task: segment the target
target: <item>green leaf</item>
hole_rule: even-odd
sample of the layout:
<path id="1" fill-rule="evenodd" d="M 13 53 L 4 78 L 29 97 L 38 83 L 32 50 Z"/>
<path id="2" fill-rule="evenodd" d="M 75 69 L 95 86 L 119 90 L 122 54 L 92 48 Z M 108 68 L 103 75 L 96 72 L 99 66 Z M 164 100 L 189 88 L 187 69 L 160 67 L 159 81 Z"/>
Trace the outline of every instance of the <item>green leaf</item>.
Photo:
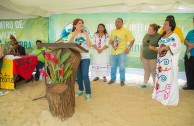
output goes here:
<path id="1" fill-rule="evenodd" d="M 66 80 L 67 79 L 72 75 L 73 71 L 74 70 L 70 70 L 64 75 L 64 79 L 62 80 Z"/>
<path id="2" fill-rule="evenodd" d="M 53 79 L 52 82 L 54 84 L 58 83 L 58 80 L 57 79 Z"/>
<path id="3" fill-rule="evenodd" d="M 58 65 L 55 70 L 54 68 L 54 71 L 58 71 L 62 69 L 62 67 L 61 69 Z"/>
<path id="4" fill-rule="evenodd" d="M 57 59 L 60 59 L 60 54 L 61 56 L 62 49 L 58 50 L 58 51 L 56 55 Z"/>
<path id="5" fill-rule="evenodd" d="M 66 63 L 64 69 L 64 74 L 70 66 L 70 63 Z"/>
<path id="6" fill-rule="evenodd" d="M 66 60 L 69 58 L 70 54 L 70 51 L 69 53 L 65 53 L 60 60 L 59 65 L 60 67 L 65 61 Z"/>

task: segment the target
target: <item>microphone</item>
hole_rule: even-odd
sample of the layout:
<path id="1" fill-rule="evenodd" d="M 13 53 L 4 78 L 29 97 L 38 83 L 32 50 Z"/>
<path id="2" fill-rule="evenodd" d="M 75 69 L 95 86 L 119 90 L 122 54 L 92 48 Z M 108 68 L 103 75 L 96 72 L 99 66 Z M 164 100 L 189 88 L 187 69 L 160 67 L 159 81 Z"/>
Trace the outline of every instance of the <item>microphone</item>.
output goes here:
<path id="1" fill-rule="evenodd" d="M 61 38 L 56 41 L 55 43 L 65 42 L 64 41 L 62 36 Z"/>
<path id="2" fill-rule="evenodd" d="M 83 25 L 82 30 L 82 34 L 85 30 L 87 32 L 86 26 L 85 28 Z"/>

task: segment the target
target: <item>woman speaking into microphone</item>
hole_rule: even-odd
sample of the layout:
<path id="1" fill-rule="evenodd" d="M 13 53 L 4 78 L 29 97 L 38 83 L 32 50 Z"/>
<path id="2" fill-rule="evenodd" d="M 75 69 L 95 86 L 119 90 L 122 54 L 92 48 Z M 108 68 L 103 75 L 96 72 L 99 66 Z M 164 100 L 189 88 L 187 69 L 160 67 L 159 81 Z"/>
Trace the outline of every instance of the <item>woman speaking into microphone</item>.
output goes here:
<path id="1" fill-rule="evenodd" d="M 86 96 L 86 101 L 89 101 L 91 98 L 91 92 L 89 76 L 89 72 L 90 58 L 90 54 L 88 53 L 81 53 L 81 60 L 78 68 L 77 75 L 77 81 L 79 89 L 79 90 L 76 94 L 77 97 L 82 95 L 84 90 L 84 86 L 85 86 Z M 84 29 L 84 21 L 81 19 L 75 19 L 73 22 L 73 28 L 71 33 L 71 37 L 69 41 L 70 42 L 74 42 L 78 44 L 87 50 L 89 50 L 91 46 L 91 42 L 89 38 L 88 32 L 85 30 Z"/>

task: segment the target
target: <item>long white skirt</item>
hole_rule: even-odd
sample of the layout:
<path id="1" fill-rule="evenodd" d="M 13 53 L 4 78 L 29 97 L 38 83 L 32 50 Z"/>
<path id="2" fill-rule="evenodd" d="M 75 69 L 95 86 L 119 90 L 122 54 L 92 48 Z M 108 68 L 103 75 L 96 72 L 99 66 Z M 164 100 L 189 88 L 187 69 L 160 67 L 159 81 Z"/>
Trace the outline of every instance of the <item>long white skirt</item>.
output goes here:
<path id="1" fill-rule="evenodd" d="M 93 62 L 91 72 L 91 76 L 92 78 L 104 76 L 108 76 L 110 71 L 110 65 L 109 61 L 110 63 L 109 59 L 110 61 L 109 54 L 109 50 L 107 49 L 105 50 L 101 53 L 99 55 L 98 53 L 95 49 L 93 55 Z"/>

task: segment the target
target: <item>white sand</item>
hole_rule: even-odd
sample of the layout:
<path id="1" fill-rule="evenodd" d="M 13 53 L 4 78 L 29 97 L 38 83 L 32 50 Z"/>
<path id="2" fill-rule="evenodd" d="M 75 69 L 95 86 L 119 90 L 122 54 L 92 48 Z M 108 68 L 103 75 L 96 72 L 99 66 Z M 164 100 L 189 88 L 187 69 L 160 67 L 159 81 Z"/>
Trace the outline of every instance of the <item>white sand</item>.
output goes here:
<path id="1" fill-rule="evenodd" d="M 41 99 L 36 101 L 32 101 L 32 99 L 37 97 L 44 96 L 45 90 L 44 81 L 35 82 L 26 84 L 23 82 L 18 83 L 16 89 L 3 96 L 0 97 L 0 126 L 194 126 L 194 91 L 188 91 L 180 90 L 180 101 L 177 107 L 169 106 L 164 106 L 158 102 L 151 99 L 152 90 L 151 86 L 145 89 L 140 89 L 133 86 L 126 86 L 122 87 L 117 84 L 108 85 L 100 80 L 96 82 L 91 82 L 92 94 L 92 100 L 88 102 L 85 101 L 85 95 L 76 98 L 76 104 L 75 113 L 72 117 L 68 119 L 63 122 L 57 118 L 52 117 L 50 113 L 48 108 L 48 104 L 46 99 Z M 6 90 L 0 90 L 5 94 Z M 77 92 L 77 84 L 75 89 Z"/>

